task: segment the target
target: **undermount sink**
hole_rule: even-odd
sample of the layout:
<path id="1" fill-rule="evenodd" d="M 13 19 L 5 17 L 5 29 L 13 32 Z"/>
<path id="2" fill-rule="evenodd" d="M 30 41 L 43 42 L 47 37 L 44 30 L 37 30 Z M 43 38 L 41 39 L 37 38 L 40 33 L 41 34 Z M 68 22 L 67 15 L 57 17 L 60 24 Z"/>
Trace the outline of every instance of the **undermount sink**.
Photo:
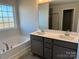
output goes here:
<path id="1" fill-rule="evenodd" d="M 42 35 L 46 34 L 44 33 L 46 32 L 37 32 L 37 34 Z"/>
<path id="2" fill-rule="evenodd" d="M 75 38 L 74 36 L 68 35 L 70 36 L 63 35 L 59 35 L 59 37 L 63 39 L 67 39 L 71 40 Z"/>

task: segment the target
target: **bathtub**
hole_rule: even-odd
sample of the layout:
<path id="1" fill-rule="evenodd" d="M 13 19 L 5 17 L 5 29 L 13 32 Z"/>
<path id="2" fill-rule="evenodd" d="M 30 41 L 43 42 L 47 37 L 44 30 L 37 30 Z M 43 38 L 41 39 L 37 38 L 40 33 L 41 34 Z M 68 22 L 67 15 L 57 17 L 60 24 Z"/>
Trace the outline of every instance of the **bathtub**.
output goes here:
<path id="1" fill-rule="evenodd" d="M 17 59 L 28 51 L 30 46 L 30 38 L 29 37 L 19 36 L 17 37 L 10 38 L 3 40 L 5 39 L 1 40 L 0 41 L 0 59 Z M 2 43 L 4 42 L 7 43 L 9 47 L 9 50 L 6 50 L 6 46 Z"/>

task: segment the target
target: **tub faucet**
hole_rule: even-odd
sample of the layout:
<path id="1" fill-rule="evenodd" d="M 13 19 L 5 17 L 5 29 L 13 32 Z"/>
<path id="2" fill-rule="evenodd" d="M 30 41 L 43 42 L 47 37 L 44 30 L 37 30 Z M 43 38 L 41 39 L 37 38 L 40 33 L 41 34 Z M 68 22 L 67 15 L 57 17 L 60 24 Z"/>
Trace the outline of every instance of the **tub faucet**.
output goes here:
<path id="1" fill-rule="evenodd" d="M 9 50 L 9 47 L 7 43 L 4 42 L 2 43 L 6 46 L 6 50 Z"/>

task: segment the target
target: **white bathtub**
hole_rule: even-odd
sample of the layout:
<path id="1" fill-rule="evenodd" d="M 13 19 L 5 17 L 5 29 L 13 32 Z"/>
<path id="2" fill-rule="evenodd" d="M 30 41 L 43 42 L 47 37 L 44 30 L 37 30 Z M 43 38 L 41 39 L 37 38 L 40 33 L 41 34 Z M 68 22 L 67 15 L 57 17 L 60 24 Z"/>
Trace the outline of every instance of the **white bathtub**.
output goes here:
<path id="1" fill-rule="evenodd" d="M 10 39 L 2 40 L 0 42 L 0 59 L 16 59 L 26 52 L 27 52 L 27 50 L 30 46 L 30 38 L 29 37 L 17 36 L 19 37 L 8 38 Z M 9 45 L 9 50 L 6 50 L 6 48 L 4 44 L 2 43 L 5 42 Z M 4 52 L 2 51 L 5 50 Z"/>

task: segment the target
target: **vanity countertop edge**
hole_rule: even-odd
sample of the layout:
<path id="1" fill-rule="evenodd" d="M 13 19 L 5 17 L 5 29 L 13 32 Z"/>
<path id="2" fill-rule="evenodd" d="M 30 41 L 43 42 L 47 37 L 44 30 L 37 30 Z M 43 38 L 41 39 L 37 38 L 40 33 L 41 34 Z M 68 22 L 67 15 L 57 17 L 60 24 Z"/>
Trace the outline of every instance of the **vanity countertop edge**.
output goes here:
<path id="1" fill-rule="evenodd" d="M 39 35 L 39 31 L 35 31 L 35 32 L 30 33 L 30 35 L 34 35 L 44 37 L 54 39 L 64 41 L 73 43 L 77 43 L 78 45 L 79 41 L 79 32 L 78 34 L 76 33 L 78 35 L 72 35 L 76 38 L 73 39 L 61 38 L 58 36 L 63 35 L 64 35 L 63 32 L 65 31 L 58 31 L 58 34 L 56 30 L 56 32 L 54 31 L 50 32 L 52 31 L 45 31 L 44 33 L 40 34 Z M 59 34 L 59 32 L 60 32 L 60 33 Z M 61 32 L 62 32 L 62 33 L 61 34 Z M 70 33 L 70 35 L 71 35 L 71 34 Z"/>

